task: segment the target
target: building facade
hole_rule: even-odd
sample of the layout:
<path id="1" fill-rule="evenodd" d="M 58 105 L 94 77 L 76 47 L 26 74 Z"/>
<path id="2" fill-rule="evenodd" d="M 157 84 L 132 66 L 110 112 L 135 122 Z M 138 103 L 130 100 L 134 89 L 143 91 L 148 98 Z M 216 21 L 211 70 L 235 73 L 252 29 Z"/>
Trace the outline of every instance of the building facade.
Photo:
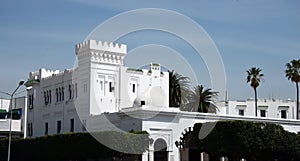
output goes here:
<path id="1" fill-rule="evenodd" d="M 99 42 L 90 40 L 76 45 L 76 53 L 78 60 L 78 67 L 60 72 L 61 71 L 52 71 L 44 69 L 34 72 L 29 73 L 29 80 L 39 79 L 40 83 L 34 86 L 28 92 L 28 136 L 41 136 L 47 134 L 54 134 L 64 132 L 76 132 L 84 130 L 89 117 L 99 115 L 103 113 L 108 113 L 119 112 L 122 108 L 133 107 L 144 105 L 148 105 L 168 108 L 169 89 L 168 85 L 169 81 L 169 77 L 168 72 L 162 72 L 159 64 L 151 63 L 149 69 L 134 69 L 123 66 L 123 60 L 126 54 L 126 45 L 121 45 L 104 42 Z"/>
<path id="2" fill-rule="evenodd" d="M 289 119 L 296 119 L 296 101 L 290 100 L 268 99 L 258 99 L 257 104 L 257 117 L 262 118 L 270 118 Z M 217 102 L 217 106 L 219 107 L 219 111 L 217 111 L 218 114 L 225 115 L 229 115 L 250 116 L 255 116 L 255 103 L 254 99 L 249 99 L 247 100 L 237 100 L 233 101 Z"/>
<path id="3" fill-rule="evenodd" d="M 220 109 L 217 114 L 189 112 L 183 112 L 176 108 L 169 107 L 169 72 L 162 72 L 160 64 L 150 63 L 149 69 L 136 69 L 125 67 L 123 61 L 127 51 L 126 45 L 89 40 L 76 45 L 75 50 L 79 66 L 62 71 L 54 71 L 43 69 L 29 73 L 29 80 L 40 79 L 39 83 L 32 86 L 27 95 L 28 99 L 27 104 L 28 112 L 26 134 L 27 137 L 34 137 L 60 133 L 73 132 L 111 130 L 119 130 L 127 132 L 131 130 L 135 130 L 139 131 L 144 130 L 148 132 L 153 142 L 150 146 L 148 151 L 142 156 L 143 161 L 156 161 L 160 160 L 175 161 L 180 161 L 179 151 L 174 142 L 178 140 L 187 129 L 191 129 L 194 124 L 198 122 L 215 122 L 221 120 L 240 120 L 270 122 L 280 124 L 286 129 L 293 132 L 300 132 L 300 122 L 295 119 L 295 102 L 291 101 L 286 102 L 282 101 L 265 100 L 259 101 L 259 118 L 254 116 L 253 100 L 221 102 L 216 103 Z M 157 149 L 158 145 L 165 145 L 164 149 Z"/>

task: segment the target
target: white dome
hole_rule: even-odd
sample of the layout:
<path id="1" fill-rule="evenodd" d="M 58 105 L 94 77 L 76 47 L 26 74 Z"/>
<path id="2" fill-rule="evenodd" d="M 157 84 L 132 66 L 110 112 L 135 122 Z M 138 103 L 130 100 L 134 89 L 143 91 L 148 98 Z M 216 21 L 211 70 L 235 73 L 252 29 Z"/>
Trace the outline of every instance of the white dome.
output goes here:
<path id="1" fill-rule="evenodd" d="M 168 100 L 166 97 L 165 91 L 160 87 L 158 86 L 154 86 L 156 87 L 149 88 L 140 96 L 136 97 L 133 104 L 133 107 L 141 107 L 142 105 L 157 106 L 164 106 Z"/>
<path id="2" fill-rule="evenodd" d="M 154 106 L 164 106 L 166 101 L 168 101 L 168 98 L 166 98 L 166 95 L 164 90 L 159 86 L 156 86 L 152 88 L 150 92 L 150 95 L 152 100 L 151 105 Z"/>

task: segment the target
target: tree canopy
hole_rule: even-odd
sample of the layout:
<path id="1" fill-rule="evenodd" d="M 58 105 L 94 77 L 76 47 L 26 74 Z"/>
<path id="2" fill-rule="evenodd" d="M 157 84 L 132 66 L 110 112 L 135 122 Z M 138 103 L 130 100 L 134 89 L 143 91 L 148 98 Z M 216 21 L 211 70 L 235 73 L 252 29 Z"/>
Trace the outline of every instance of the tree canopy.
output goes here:
<path id="1" fill-rule="evenodd" d="M 224 156 L 229 157 L 230 160 L 239 160 L 243 158 L 249 161 L 272 161 L 276 160 L 281 161 L 285 161 L 300 160 L 300 135 L 286 131 L 282 126 L 274 124 L 268 123 L 263 123 L 243 121 L 218 121 L 215 127 L 207 137 L 201 140 L 199 138 L 199 134 L 200 130 L 203 125 L 202 123 L 195 124 L 192 131 L 184 135 L 183 140 L 185 147 L 192 147 L 197 149 L 210 155 L 219 157 Z M 204 123 L 207 124 L 216 124 L 214 123 Z"/>
<path id="2" fill-rule="evenodd" d="M 189 97 L 189 103 L 186 104 L 185 109 L 185 110 L 190 111 L 199 112 L 203 112 L 205 113 L 210 112 L 215 113 L 218 108 L 214 105 L 212 103 L 213 100 L 211 100 L 217 96 L 217 92 L 212 91 L 210 88 L 206 88 L 206 90 L 203 85 L 197 85 L 191 93 Z"/>

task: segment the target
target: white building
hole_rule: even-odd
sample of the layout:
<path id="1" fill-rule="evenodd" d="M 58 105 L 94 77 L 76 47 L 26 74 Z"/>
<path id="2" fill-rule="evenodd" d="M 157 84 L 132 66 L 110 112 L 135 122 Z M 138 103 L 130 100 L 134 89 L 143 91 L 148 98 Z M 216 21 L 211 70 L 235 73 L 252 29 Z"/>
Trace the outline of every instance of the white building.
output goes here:
<path id="1" fill-rule="evenodd" d="M 261 118 L 267 117 L 268 118 L 273 118 L 292 119 L 296 119 L 296 101 L 290 100 L 267 99 L 258 99 L 257 104 L 257 116 Z M 234 101 L 218 102 L 217 104 L 219 108 L 218 114 L 225 115 L 230 115 L 251 116 L 255 116 L 255 103 L 254 99 L 249 99 L 247 100 L 238 100 Z"/>
<path id="2" fill-rule="evenodd" d="M 26 129 L 25 131 L 27 125 L 26 122 L 26 114 L 27 110 L 26 105 L 27 107 L 27 101 L 26 97 L 15 97 L 17 98 L 13 98 L 12 102 L 7 98 L 0 98 L 0 137 L 7 137 L 10 130 L 10 121 L 11 123 L 11 127 L 12 135 L 15 136 L 26 136 Z M 10 110 L 10 106 L 12 106 L 12 120 L 10 120 L 11 111 Z"/>
<path id="3" fill-rule="evenodd" d="M 224 120 L 242 120 L 271 122 L 280 124 L 285 128 L 290 131 L 296 132 L 300 131 L 300 121 L 293 120 L 295 113 L 295 105 L 291 102 L 276 102 L 268 101 L 259 103 L 260 117 L 264 112 L 266 117 L 258 118 L 253 115 L 252 101 L 241 102 L 237 101 L 230 101 L 228 104 L 220 102 L 220 110 L 218 114 L 210 114 L 190 112 L 183 112 L 176 108 L 169 107 L 168 99 L 169 97 L 169 76 L 168 72 L 162 72 L 159 64 L 150 63 L 150 69 L 134 69 L 123 66 L 123 61 L 127 51 L 126 45 L 122 45 L 103 42 L 98 42 L 94 40 L 89 40 L 85 42 L 78 44 L 75 48 L 78 61 L 78 67 L 60 72 L 61 71 L 51 71 L 43 69 L 29 74 L 29 80 L 39 79 L 40 83 L 33 86 L 28 92 L 28 121 L 27 136 L 32 137 L 58 133 L 71 132 L 109 130 L 121 130 L 125 131 L 136 130 L 138 131 L 145 130 L 149 133 L 154 142 L 150 145 L 149 150 L 143 156 L 143 160 L 157 161 L 162 155 L 154 152 L 157 144 L 165 144 L 166 148 L 163 151 L 165 159 L 169 161 L 179 161 L 179 151 L 174 142 L 179 139 L 184 131 L 198 122 L 202 122 Z M 281 119 L 285 114 L 287 119 Z M 242 112 L 246 116 L 239 116 Z"/>

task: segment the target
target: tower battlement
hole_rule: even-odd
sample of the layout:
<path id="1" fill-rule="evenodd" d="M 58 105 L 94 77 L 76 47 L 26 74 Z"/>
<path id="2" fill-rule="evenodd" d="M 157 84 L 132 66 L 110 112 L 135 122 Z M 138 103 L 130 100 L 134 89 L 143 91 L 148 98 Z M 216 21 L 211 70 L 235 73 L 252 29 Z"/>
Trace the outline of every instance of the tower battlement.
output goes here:
<path id="1" fill-rule="evenodd" d="M 126 54 L 127 50 L 127 46 L 125 44 L 121 44 L 109 42 L 103 41 L 105 42 L 93 40 L 87 40 L 87 41 L 80 43 L 75 46 L 75 50 L 76 54 L 77 55 L 82 52 L 89 50 L 95 50 L 109 52 L 115 53 Z"/>

